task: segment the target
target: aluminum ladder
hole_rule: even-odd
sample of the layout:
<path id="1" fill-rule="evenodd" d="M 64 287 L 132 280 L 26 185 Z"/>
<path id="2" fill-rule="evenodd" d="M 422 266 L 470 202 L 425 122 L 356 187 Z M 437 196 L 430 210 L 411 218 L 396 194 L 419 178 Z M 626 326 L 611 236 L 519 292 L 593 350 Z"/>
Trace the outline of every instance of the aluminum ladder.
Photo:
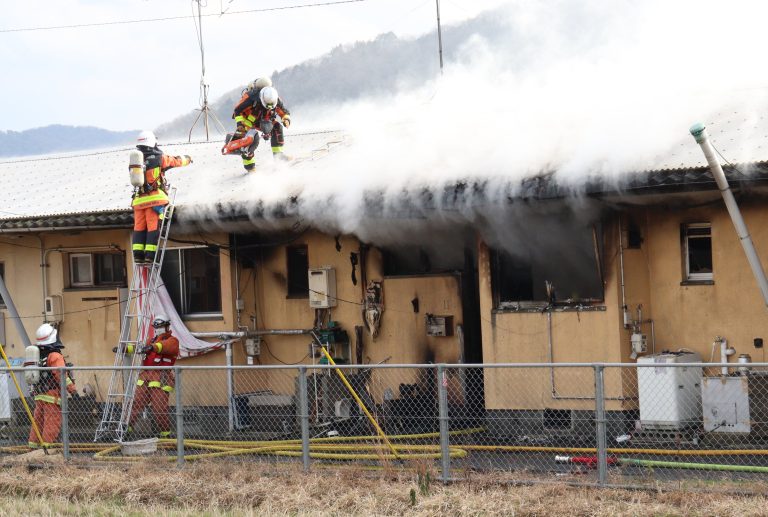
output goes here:
<path id="1" fill-rule="evenodd" d="M 127 432 L 134 399 L 135 389 L 144 355 L 139 353 L 127 354 L 127 345 L 134 345 L 134 349 L 148 341 L 151 322 L 155 314 L 156 292 L 161 282 L 161 270 L 175 205 L 176 189 L 172 188 L 161 220 L 156 254 L 153 263 L 134 263 L 132 279 L 121 322 L 121 330 L 115 359 L 101 421 L 95 434 L 94 441 L 98 441 L 112 435 L 117 442 L 122 442 Z M 119 368 L 128 366 L 133 367 L 129 370 Z"/>

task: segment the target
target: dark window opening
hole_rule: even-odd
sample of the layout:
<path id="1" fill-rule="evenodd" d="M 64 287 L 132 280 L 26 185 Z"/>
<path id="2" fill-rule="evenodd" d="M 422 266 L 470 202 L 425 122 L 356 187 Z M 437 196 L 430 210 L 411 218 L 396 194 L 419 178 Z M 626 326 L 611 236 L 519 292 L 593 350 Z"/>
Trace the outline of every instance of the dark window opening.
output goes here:
<path id="1" fill-rule="evenodd" d="M 627 249 L 640 249 L 643 241 L 641 233 L 640 228 L 633 220 L 629 220 L 627 224 Z"/>
<path id="2" fill-rule="evenodd" d="M 569 429 L 572 427 L 571 416 L 571 410 L 565 410 L 545 409 L 543 417 L 543 426 L 547 429 Z"/>
<path id="3" fill-rule="evenodd" d="M 183 249 L 167 249 L 164 256 L 163 268 L 161 274 L 163 282 L 177 310 L 182 316 L 199 315 L 216 315 L 221 314 L 221 288 L 219 250 L 215 248 L 200 247 Z"/>
<path id="4" fill-rule="evenodd" d="M 309 268 L 308 253 L 307 245 L 298 245 L 296 246 L 290 246 L 286 247 L 287 264 L 287 296 L 294 298 L 309 298 L 309 293 L 308 272 Z"/>
<path id="5" fill-rule="evenodd" d="M 69 287 L 80 288 L 107 286 L 127 286 L 127 276 L 124 253 L 104 252 L 106 253 L 70 253 L 68 259 Z"/>
<path id="6" fill-rule="evenodd" d="M 682 229 L 683 241 L 683 248 L 685 271 L 685 279 L 691 281 L 712 281 L 713 275 L 711 225 L 708 223 L 693 223 L 684 225 Z"/>
<path id="7" fill-rule="evenodd" d="M 601 253 L 598 245 L 601 234 L 597 228 L 572 228 L 561 238 L 550 239 L 540 242 L 531 242 L 528 246 L 511 250 L 491 249 L 491 276 L 495 307 L 502 309 L 519 309 L 529 307 L 539 307 L 547 305 L 576 305 L 602 302 L 604 298 L 600 259 Z"/>

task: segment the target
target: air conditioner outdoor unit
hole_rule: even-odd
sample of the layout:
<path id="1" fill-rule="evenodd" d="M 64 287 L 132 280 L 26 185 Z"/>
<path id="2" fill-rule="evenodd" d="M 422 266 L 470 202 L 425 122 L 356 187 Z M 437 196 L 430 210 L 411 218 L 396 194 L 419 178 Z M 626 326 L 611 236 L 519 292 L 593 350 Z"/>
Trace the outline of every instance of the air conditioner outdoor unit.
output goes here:
<path id="1" fill-rule="evenodd" d="M 336 287 L 335 270 L 331 267 L 327 266 L 308 270 L 309 296 L 310 308 L 323 309 L 337 306 L 336 293 Z"/>
<path id="2" fill-rule="evenodd" d="M 63 308 L 62 297 L 58 295 L 45 296 L 45 312 L 46 320 L 51 321 L 63 321 Z"/>

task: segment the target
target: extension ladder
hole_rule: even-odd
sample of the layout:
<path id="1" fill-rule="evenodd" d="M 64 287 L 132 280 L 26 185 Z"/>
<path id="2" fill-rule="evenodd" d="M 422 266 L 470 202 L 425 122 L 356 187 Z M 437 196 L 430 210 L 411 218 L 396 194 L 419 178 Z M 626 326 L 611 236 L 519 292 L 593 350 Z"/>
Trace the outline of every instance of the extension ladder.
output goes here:
<path id="1" fill-rule="evenodd" d="M 117 442 L 122 442 L 128 430 L 140 366 L 144 356 L 139 353 L 127 354 L 127 345 L 133 345 L 135 350 L 148 341 L 151 323 L 155 314 L 156 292 L 161 282 L 161 270 L 175 205 L 176 189 L 172 188 L 161 220 L 156 254 L 152 263 L 134 263 L 132 279 L 122 319 L 120 336 L 110 381 L 101 421 L 93 441 L 97 441 L 113 433 Z M 117 369 L 124 366 L 132 366 L 130 370 Z"/>

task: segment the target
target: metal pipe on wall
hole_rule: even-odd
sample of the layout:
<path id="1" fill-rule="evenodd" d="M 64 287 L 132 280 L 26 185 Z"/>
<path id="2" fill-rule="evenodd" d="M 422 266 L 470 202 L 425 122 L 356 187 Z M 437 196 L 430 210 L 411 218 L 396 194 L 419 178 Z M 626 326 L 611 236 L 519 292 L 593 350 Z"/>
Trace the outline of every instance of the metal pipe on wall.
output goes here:
<path id="1" fill-rule="evenodd" d="M 254 337 L 266 335 L 307 335 L 311 333 L 312 329 L 261 329 L 259 330 L 237 331 L 205 332 L 191 332 L 190 334 L 197 338 L 211 338 L 232 339 Z"/>
<path id="2" fill-rule="evenodd" d="M 715 155 L 715 151 L 710 142 L 708 134 L 704 125 L 700 123 L 696 123 L 690 128 L 690 132 L 700 146 L 706 158 L 713 176 L 723 197 L 727 209 L 738 235 L 746 256 L 763 297 L 765 305 L 768 306 L 768 280 L 756 251 L 750 235 L 720 164 Z"/>

